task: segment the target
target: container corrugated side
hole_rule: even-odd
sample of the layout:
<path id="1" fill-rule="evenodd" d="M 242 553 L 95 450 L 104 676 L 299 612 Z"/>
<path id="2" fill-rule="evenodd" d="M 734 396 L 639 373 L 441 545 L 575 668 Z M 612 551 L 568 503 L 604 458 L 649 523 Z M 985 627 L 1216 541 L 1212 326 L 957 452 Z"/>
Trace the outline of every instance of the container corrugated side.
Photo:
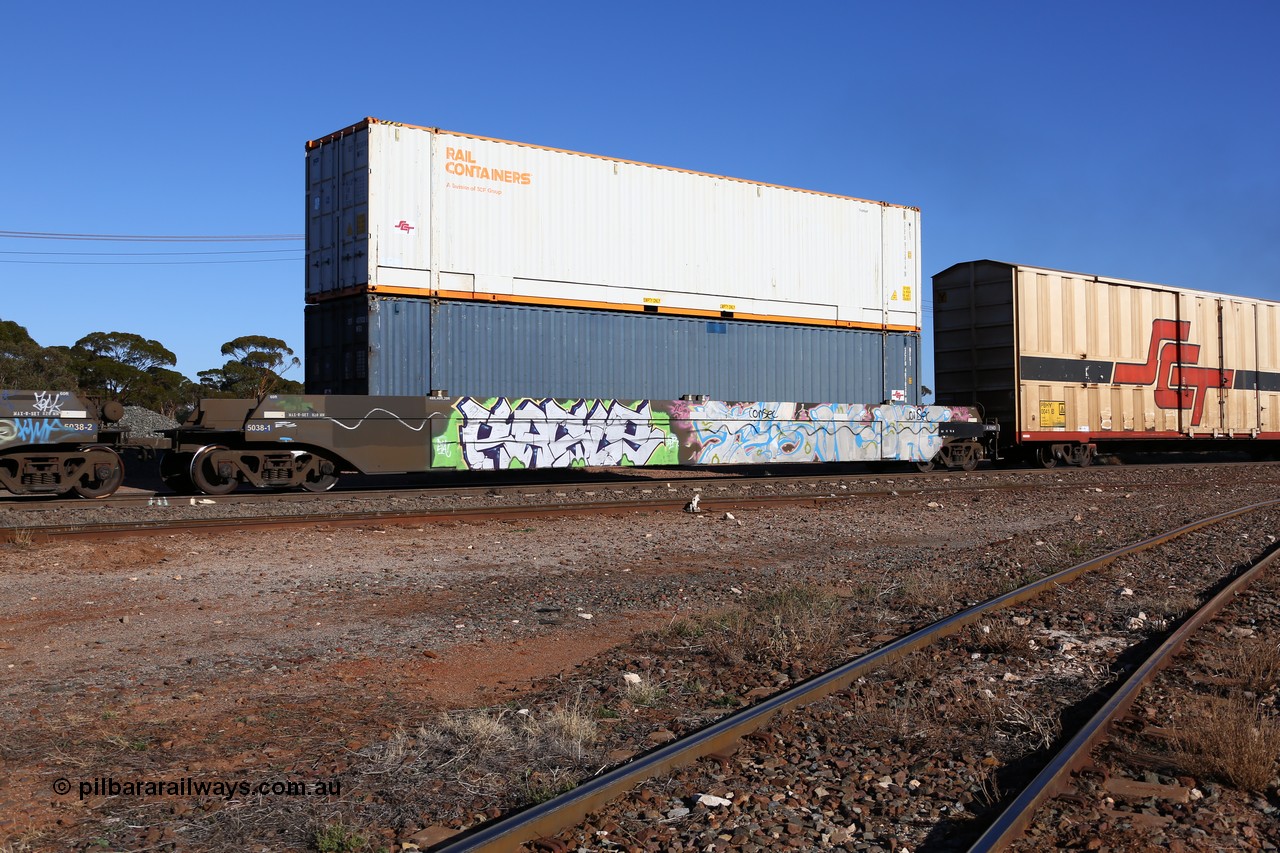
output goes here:
<path id="1" fill-rule="evenodd" d="M 307 386 L 310 393 L 425 394 L 437 389 L 453 395 L 641 399 L 677 399 L 689 393 L 724 400 L 794 399 L 839 402 L 881 402 L 900 390 L 905 402 L 917 403 L 918 335 L 857 330 L 474 302 L 359 296 L 307 306 Z"/>
<path id="2" fill-rule="evenodd" d="M 441 131 L 375 122 L 311 145 L 308 156 L 308 298 L 313 301 L 365 287 L 378 291 L 577 307 L 609 308 L 908 330 L 919 330 L 919 211 L 911 208 Z"/>

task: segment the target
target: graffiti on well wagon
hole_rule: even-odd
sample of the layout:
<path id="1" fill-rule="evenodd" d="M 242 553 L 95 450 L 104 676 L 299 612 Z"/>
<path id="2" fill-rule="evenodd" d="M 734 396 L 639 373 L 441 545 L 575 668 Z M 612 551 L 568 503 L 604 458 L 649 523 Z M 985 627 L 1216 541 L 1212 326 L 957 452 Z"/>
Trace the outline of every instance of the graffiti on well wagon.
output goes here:
<path id="1" fill-rule="evenodd" d="M 676 463 L 675 444 L 665 413 L 654 413 L 649 402 L 590 399 L 566 400 L 521 398 L 478 399 L 466 397 L 454 404 L 462 419 L 456 428 L 463 464 L 473 470 L 586 466 L 653 465 Z"/>
<path id="2" fill-rule="evenodd" d="M 65 423 L 58 418 L 20 417 L 0 419 L 0 446 L 11 445 L 35 445 L 57 443 L 70 439 L 82 437 L 93 429 L 93 424 Z"/>
<path id="3" fill-rule="evenodd" d="M 874 406 L 874 418 L 883 425 L 883 458 L 891 460 L 916 461 L 928 461 L 944 446 L 944 439 L 939 435 L 938 424 L 954 420 L 967 420 L 969 416 L 967 407 L 923 406 L 893 405 Z"/>
<path id="4" fill-rule="evenodd" d="M 673 410 L 673 421 L 688 428 L 691 463 L 704 465 L 897 460 L 928 460 L 944 446 L 936 425 L 952 419 L 968 419 L 968 409 L 932 406 L 844 404 L 758 403 L 731 403 L 712 401 L 689 405 L 679 413 Z"/>
<path id="5" fill-rule="evenodd" d="M 879 432 L 863 405 L 835 404 L 806 405 L 795 403 L 733 403 L 709 401 L 690 405 L 687 415 L 694 464 L 749 464 L 880 459 Z"/>

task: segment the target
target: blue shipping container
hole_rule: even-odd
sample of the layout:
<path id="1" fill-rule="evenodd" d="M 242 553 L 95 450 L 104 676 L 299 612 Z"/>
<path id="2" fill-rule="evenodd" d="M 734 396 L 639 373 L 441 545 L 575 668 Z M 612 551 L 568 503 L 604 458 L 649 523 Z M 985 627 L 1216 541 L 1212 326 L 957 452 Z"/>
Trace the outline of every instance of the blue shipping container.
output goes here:
<path id="1" fill-rule="evenodd" d="M 917 370 L 919 342 L 918 334 L 745 321 L 478 302 L 360 295 L 306 307 L 306 387 L 308 393 L 391 395 L 425 395 L 437 389 L 450 395 L 670 400 L 693 393 L 720 400 L 790 400 L 877 403 L 902 395 L 902 402 L 919 403 Z"/>

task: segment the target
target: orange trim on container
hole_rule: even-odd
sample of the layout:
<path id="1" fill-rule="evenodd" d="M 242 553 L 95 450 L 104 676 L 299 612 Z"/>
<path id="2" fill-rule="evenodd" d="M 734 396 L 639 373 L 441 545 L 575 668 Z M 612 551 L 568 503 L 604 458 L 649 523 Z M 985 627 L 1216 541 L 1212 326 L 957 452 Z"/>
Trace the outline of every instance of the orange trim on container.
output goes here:
<path id="1" fill-rule="evenodd" d="M 920 212 L 918 207 L 843 195 L 699 171 L 565 149 L 448 130 L 443 128 L 422 126 L 406 123 L 385 121 L 369 117 L 346 128 L 306 143 L 306 149 L 310 151 L 326 143 L 375 124 L 421 130 L 435 134 L 443 134 L 482 141 L 513 145 L 521 147 L 669 171 L 759 186 L 820 196 L 854 201 Z"/>
<path id="2" fill-rule="evenodd" d="M 713 319 L 728 319 L 840 328 L 909 333 L 920 333 L 920 327 L 906 325 L 873 323 L 738 312 L 731 312 L 729 317 L 716 310 L 578 300 L 547 297 L 521 296 L 448 290 L 433 290 L 396 286 L 367 285 L 319 295 L 307 294 L 308 305 L 356 295 L 383 295 L 467 301 L 473 301 L 622 312 L 699 317 Z"/>

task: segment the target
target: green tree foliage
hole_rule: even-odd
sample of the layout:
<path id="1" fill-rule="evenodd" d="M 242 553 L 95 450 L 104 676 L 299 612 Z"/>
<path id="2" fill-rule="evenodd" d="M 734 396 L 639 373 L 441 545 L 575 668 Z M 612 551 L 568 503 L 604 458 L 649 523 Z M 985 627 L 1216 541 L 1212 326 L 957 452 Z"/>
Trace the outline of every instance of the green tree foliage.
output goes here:
<path id="1" fill-rule="evenodd" d="M 202 393 L 202 387 L 179 372 L 156 366 L 146 370 L 147 380 L 135 392 L 134 403 L 160 413 L 168 417 L 181 421 L 183 416 L 194 408 Z"/>
<path id="2" fill-rule="evenodd" d="M 220 396 L 261 398 L 270 393 L 302 393 L 302 383 L 285 379 L 281 374 L 301 363 L 283 340 L 259 335 L 249 335 L 236 338 L 222 345 L 221 353 L 232 358 L 221 368 L 203 371 L 198 374 L 202 385 Z"/>
<path id="3" fill-rule="evenodd" d="M 145 407 L 177 419 L 196 405 L 201 396 L 262 397 L 269 393 L 302 393 L 302 383 L 285 379 L 282 374 L 301 364 L 291 348 L 281 339 L 258 335 L 241 336 L 221 346 L 222 354 L 231 358 L 220 368 L 200 372 L 197 383 L 173 369 L 177 357 L 160 342 L 125 332 L 93 332 L 81 338 L 71 347 L 43 347 L 31 338 L 26 328 L 13 321 L 0 320 L 0 389 L 25 390 L 76 390 L 89 395 Z"/>
<path id="4" fill-rule="evenodd" d="M 70 351 L 72 363 L 79 379 L 79 386 L 90 394 L 116 400 L 128 404 L 136 403 L 156 381 L 151 371 L 176 364 L 176 356 L 157 341 L 146 339 L 137 334 L 118 332 L 94 332 L 78 340 Z"/>
<path id="5" fill-rule="evenodd" d="M 0 320 L 0 388 L 15 390 L 73 390 L 78 383 L 65 350 L 43 347 L 31 338 L 26 328 L 13 321 Z"/>

